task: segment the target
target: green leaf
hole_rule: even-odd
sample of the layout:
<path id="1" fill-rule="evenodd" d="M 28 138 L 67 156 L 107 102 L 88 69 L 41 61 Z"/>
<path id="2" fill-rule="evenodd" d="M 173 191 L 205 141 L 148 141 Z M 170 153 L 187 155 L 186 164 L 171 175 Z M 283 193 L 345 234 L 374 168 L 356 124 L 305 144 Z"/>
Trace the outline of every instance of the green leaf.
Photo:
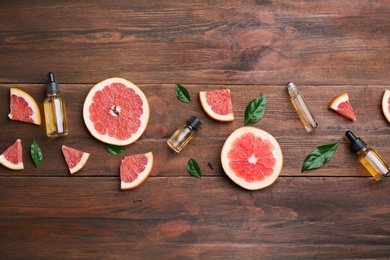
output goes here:
<path id="1" fill-rule="evenodd" d="M 198 164 L 195 160 L 191 158 L 188 162 L 187 167 L 189 173 L 193 176 L 197 178 L 201 178 L 201 172 L 200 168 Z"/>
<path id="2" fill-rule="evenodd" d="M 179 100 L 186 103 L 190 103 L 191 101 L 190 96 L 188 90 L 179 84 L 176 84 L 175 89 L 176 95 Z"/>
<path id="3" fill-rule="evenodd" d="M 315 149 L 308 155 L 304 161 L 301 172 L 302 173 L 307 170 L 313 170 L 321 167 L 331 159 L 336 151 L 338 147 L 339 143 L 335 142 L 336 143 L 332 143 L 320 146 Z"/>
<path id="4" fill-rule="evenodd" d="M 41 149 L 38 144 L 37 144 L 35 140 L 34 140 L 31 145 L 30 150 L 31 156 L 33 160 L 33 161 L 37 168 L 38 168 L 43 158 L 42 150 Z"/>
<path id="5" fill-rule="evenodd" d="M 106 151 L 112 154 L 119 154 L 125 151 L 126 149 L 126 148 L 118 146 L 112 145 L 109 145 L 105 146 Z"/>
<path id="6" fill-rule="evenodd" d="M 251 101 L 246 108 L 245 113 L 245 125 L 259 121 L 264 115 L 266 106 L 266 98 L 265 96 L 261 96 Z"/>

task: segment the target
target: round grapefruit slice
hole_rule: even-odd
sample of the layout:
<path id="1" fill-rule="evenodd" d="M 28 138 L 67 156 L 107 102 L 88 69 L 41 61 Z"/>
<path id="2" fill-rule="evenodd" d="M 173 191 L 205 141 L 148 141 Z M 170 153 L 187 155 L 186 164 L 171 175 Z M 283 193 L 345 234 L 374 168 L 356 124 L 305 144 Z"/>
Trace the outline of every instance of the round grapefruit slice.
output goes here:
<path id="1" fill-rule="evenodd" d="M 270 133 L 254 127 L 245 126 L 237 129 L 227 138 L 223 146 L 221 154 L 221 161 L 223 169 L 230 179 L 243 188 L 250 190 L 256 190 L 264 188 L 272 184 L 278 177 L 281 171 L 283 164 L 283 157 L 281 149 L 276 139 Z"/>
<path id="2" fill-rule="evenodd" d="M 147 99 L 143 92 L 134 84 L 122 78 L 109 78 L 95 85 L 90 91 L 85 100 L 83 110 L 83 117 L 87 128 L 94 137 L 103 142 L 114 145 L 123 146 L 133 143 L 142 135 L 148 124 L 150 110 Z"/>
<path id="3" fill-rule="evenodd" d="M 199 92 L 199 96 L 201 105 L 205 113 L 211 118 L 218 121 L 223 122 L 232 122 L 234 119 L 233 110 L 230 91 L 229 89 L 224 89 L 220 90 L 203 91 Z"/>
<path id="4" fill-rule="evenodd" d="M 70 147 L 63 145 L 62 147 L 62 151 L 66 162 L 70 172 L 72 174 L 76 173 L 84 167 L 90 156 L 90 154 L 85 152 L 80 151 Z"/>
<path id="5" fill-rule="evenodd" d="M 136 154 L 127 156 L 121 160 L 120 171 L 121 186 L 121 190 L 128 190 L 133 189 L 139 186 L 146 180 L 150 173 L 152 169 L 154 160 L 152 151 L 144 154 Z"/>
<path id="6" fill-rule="evenodd" d="M 348 93 L 342 93 L 336 97 L 329 103 L 328 108 L 335 111 L 339 114 L 343 116 L 352 121 L 356 121 L 356 117 L 352 106 L 349 100 L 349 98 Z"/>
<path id="7" fill-rule="evenodd" d="M 384 95 L 383 93 L 382 104 L 382 110 L 384 115 L 389 123 L 390 123 L 390 90 L 385 90 Z"/>
<path id="8" fill-rule="evenodd" d="M 6 167 L 13 170 L 23 170 L 24 168 L 23 159 L 22 144 L 20 139 L 17 139 L 15 143 L 9 147 L 0 156 L 0 163 Z"/>
<path id="9" fill-rule="evenodd" d="M 39 108 L 36 101 L 29 94 L 24 91 L 17 88 L 10 88 L 10 112 L 8 116 L 12 120 L 20 121 L 25 122 L 32 123 L 37 125 L 41 125 L 41 117 Z"/>

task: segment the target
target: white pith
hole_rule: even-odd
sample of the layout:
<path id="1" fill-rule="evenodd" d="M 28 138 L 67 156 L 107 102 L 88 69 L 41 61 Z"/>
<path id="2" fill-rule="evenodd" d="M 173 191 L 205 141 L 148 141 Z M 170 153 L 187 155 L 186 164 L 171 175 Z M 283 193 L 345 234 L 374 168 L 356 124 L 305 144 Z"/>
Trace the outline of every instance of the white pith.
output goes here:
<path id="1" fill-rule="evenodd" d="M 221 115 L 214 113 L 211 106 L 208 104 L 206 96 L 206 91 L 200 91 L 199 94 L 199 96 L 203 110 L 205 111 L 207 115 L 211 117 L 212 119 L 223 122 L 230 122 L 234 120 L 234 116 L 233 113 L 225 115 Z"/>
<path id="2" fill-rule="evenodd" d="M 150 174 L 151 171 L 153 167 L 154 159 L 152 151 L 144 154 L 147 157 L 148 161 L 148 162 L 143 172 L 140 173 L 136 179 L 132 182 L 128 183 L 121 180 L 121 190 L 126 190 L 135 188 L 142 184 L 147 178 Z"/>
<path id="3" fill-rule="evenodd" d="M 390 90 L 385 90 L 382 100 L 382 110 L 384 115 L 389 123 L 390 123 L 390 118 L 389 105 L 389 101 L 388 101 L 390 97 Z"/>
<path id="4" fill-rule="evenodd" d="M 29 107 L 32 109 L 33 113 L 30 117 L 33 120 L 34 124 L 41 125 L 41 117 L 39 108 L 34 98 L 30 95 L 24 91 L 16 88 L 11 88 L 10 91 L 10 96 L 14 95 L 22 98 L 27 102 Z M 8 115 L 10 119 L 13 119 L 10 113 L 9 115 Z"/>
<path id="5" fill-rule="evenodd" d="M 90 91 L 85 100 L 83 108 L 83 117 L 87 128 L 94 137 L 99 140 L 106 143 L 120 146 L 124 146 L 132 143 L 139 139 L 145 130 L 148 124 L 150 112 L 148 101 L 146 97 L 142 91 L 134 84 L 124 79 L 120 78 L 109 78 L 95 85 Z M 129 139 L 123 140 L 119 140 L 106 134 L 104 136 L 96 131 L 90 118 L 89 105 L 93 102 L 92 100 L 93 96 L 97 91 L 101 90 L 106 86 L 115 82 L 118 82 L 130 87 L 140 96 L 143 101 L 142 110 L 143 108 L 143 113 L 140 119 L 142 123 L 140 127 L 136 133 L 132 135 Z"/>
<path id="6" fill-rule="evenodd" d="M 231 180 L 240 186 L 246 189 L 251 190 L 256 190 L 264 188 L 272 184 L 278 178 L 282 168 L 283 164 L 283 157 L 282 152 L 278 143 L 274 137 L 267 132 L 263 130 L 253 127 L 245 126 L 235 130 L 226 140 L 223 146 L 221 153 L 221 158 L 222 166 L 225 172 Z M 274 150 L 272 151 L 274 158 L 278 158 L 274 167 L 274 173 L 265 179 L 264 180 L 251 183 L 245 181 L 244 179 L 240 178 L 230 169 L 229 164 L 228 154 L 234 140 L 246 133 L 252 133 L 257 136 L 261 136 L 262 139 L 266 139 L 270 141 L 274 148 Z M 253 158 L 251 157 L 247 159 L 252 163 L 256 160 L 254 159 L 261 160 L 261 158 Z"/>
<path id="7" fill-rule="evenodd" d="M 349 97 L 347 93 L 344 93 L 340 95 L 335 98 L 330 104 L 330 108 L 332 108 L 332 109 L 337 111 L 338 110 L 338 106 L 342 103 L 349 100 Z"/>

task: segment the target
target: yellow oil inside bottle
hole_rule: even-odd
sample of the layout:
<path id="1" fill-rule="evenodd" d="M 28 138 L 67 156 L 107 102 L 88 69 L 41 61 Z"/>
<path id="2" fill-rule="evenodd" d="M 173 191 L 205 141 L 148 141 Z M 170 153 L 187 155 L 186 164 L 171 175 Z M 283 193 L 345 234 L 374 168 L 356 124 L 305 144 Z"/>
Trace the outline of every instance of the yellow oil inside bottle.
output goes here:
<path id="1" fill-rule="evenodd" d="M 385 161 L 371 148 L 367 148 L 359 154 L 359 160 L 362 164 L 370 173 L 374 178 L 377 181 L 381 179 L 385 176 L 386 176 L 389 171 L 389 168 Z"/>

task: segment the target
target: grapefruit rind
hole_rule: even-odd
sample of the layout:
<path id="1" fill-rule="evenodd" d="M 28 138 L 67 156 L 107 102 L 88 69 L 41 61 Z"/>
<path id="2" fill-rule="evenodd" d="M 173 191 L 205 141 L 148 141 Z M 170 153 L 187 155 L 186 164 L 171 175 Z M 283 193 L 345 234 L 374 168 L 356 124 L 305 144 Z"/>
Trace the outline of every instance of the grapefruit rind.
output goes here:
<path id="1" fill-rule="evenodd" d="M 243 188 L 250 190 L 257 190 L 265 188 L 269 186 L 274 183 L 279 176 L 282 169 L 283 163 L 283 155 L 279 144 L 273 136 L 267 132 L 258 128 L 253 127 L 249 126 L 245 126 L 239 128 L 232 132 L 230 136 L 226 140 L 223 146 L 221 153 L 221 160 L 222 166 L 225 172 L 230 179 L 237 184 Z M 273 147 L 272 154 L 276 161 L 274 168 L 273 173 L 264 179 L 260 181 L 248 182 L 241 178 L 236 175 L 232 170 L 229 165 L 228 153 L 230 152 L 233 143 L 236 139 L 247 133 L 252 133 L 257 137 L 261 137 L 262 139 L 269 140 Z"/>
<path id="2" fill-rule="evenodd" d="M 382 104 L 382 111 L 385 117 L 390 124 L 390 112 L 389 108 L 390 104 L 389 105 L 390 94 L 390 90 L 385 90 L 384 95 L 383 93 Z"/>
<path id="3" fill-rule="evenodd" d="M 62 151 L 66 162 L 68 166 L 68 168 L 71 174 L 77 173 L 79 171 L 84 167 L 88 160 L 90 156 L 90 154 L 85 152 L 80 151 L 70 147 L 63 145 L 62 147 Z M 78 152 L 82 152 L 83 154 L 79 162 L 74 167 L 70 168 L 69 166 L 68 159 L 65 152 L 63 151 L 67 149 L 68 150 L 74 150 Z"/>
<path id="4" fill-rule="evenodd" d="M 6 159 L 5 154 L 15 145 L 19 146 L 18 149 L 22 155 L 22 147 L 21 140 L 19 139 L 17 139 L 15 143 L 6 149 L 0 156 L 0 164 L 4 165 L 3 166 L 12 170 L 23 170 L 24 168 L 23 159 L 21 159 L 21 161 L 16 164 L 13 163 Z"/>
<path id="5" fill-rule="evenodd" d="M 139 173 L 137 178 L 132 182 L 125 182 L 122 180 L 121 179 L 120 189 L 123 190 L 129 190 L 134 189 L 138 187 L 142 184 L 143 184 L 150 174 L 151 171 L 153 167 L 154 161 L 154 157 L 152 152 L 147 152 L 149 153 L 142 154 L 146 156 L 148 162 L 147 163 L 144 170 L 140 173 Z M 121 160 L 121 167 L 123 162 L 126 158 L 125 156 L 125 158 Z"/>
<path id="6" fill-rule="evenodd" d="M 207 115 L 211 118 L 217 121 L 224 122 L 230 122 L 234 121 L 234 116 L 233 112 L 225 115 L 218 114 L 214 112 L 212 108 L 209 104 L 206 97 L 207 91 L 200 91 L 199 93 L 199 97 L 202 108 Z M 232 104 L 230 99 L 230 103 L 229 105 L 231 108 L 232 110 Z M 224 89 L 227 90 L 230 95 L 230 90 L 228 89 Z"/>
<path id="7" fill-rule="evenodd" d="M 14 114 L 18 111 L 13 111 L 12 105 L 10 101 L 10 112 L 8 116 L 11 120 L 15 120 L 23 122 L 32 123 L 37 125 L 41 125 L 41 116 L 39 108 L 37 103 L 33 97 L 26 92 L 20 89 L 16 88 L 10 88 L 10 98 L 14 95 L 22 98 L 27 102 L 28 106 L 32 109 L 33 113 L 30 117 L 32 121 L 32 122 L 22 120 L 15 118 L 14 118 L 13 114 Z"/>
<path id="8" fill-rule="evenodd" d="M 86 127 L 95 138 L 105 143 L 120 146 L 125 146 L 130 144 L 134 142 L 139 139 L 145 130 L 148 124 L 150 114 L 150 110 L 148 101 L 144 93 L 136 85 L 129 81 L 122 78 L 115 77 L 106 79 L 96 84 L 90 91 L 85 100 L 83 108 L 83 117 Z M 133 89 L 137 95 L 141 98 L 143 102 L 142 106 L 143 114 L 139 119 L 141 122 L 141 124 L 136 133 L 134 133 L 129 139 L 120 140 L 107 134 L 101 134 L 96 130 L 92 121 L 90 117 L 90 113 L 89 108 L 93 102 L 93 98 L 95 93 L 102 90 L 107 86 L 109 86 L 113 83 L 120 83 L 128 87 Z"/>
<path id="9" fill-rule="evenodd" d="M 348 93 L 343 93 L 337 96 L 329 103 L 328 108 L 334 111 L 352 121 L 356 121 L 356 117 L 353 110 L 352 106 L 350 103 Z M 351 107 L 353 114 L 351 117 L 347 115 L 346 115 L 339 110 L 339 105 L 344 102 L 347 102 Z"/>

